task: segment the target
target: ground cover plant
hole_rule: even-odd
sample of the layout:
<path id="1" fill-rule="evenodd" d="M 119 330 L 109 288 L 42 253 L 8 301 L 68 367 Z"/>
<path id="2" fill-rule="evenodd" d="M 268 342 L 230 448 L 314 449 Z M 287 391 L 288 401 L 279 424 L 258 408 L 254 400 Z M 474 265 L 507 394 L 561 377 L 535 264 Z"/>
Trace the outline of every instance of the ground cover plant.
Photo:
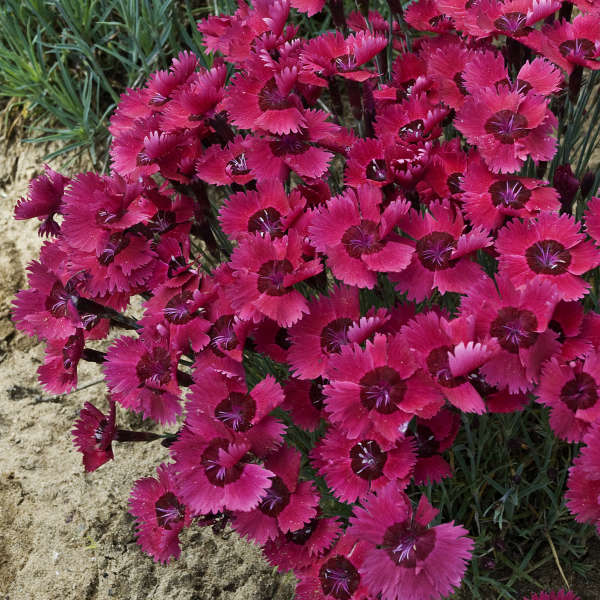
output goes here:
<path id="1" fill-rule="evenodd" d="M 40 218 L 40 234 L 49 238 L 30 268 L 30 288 L 17 294 L 13 314 L 17 327 L 48 342 L 39 382 L 55 395 L 76 389 L 79 361 L 101 362 L 109 394 L 106 406 L 84 405 L 72 433 L 87 472 L 113 460 L 116 443 L 158 441 L 170 449 L 171 461 L 157 466 L 156 477 L 137 480 L 129 497 L 142 549 L 163 563 L 180 556 L 179 532 L 192 525 L 230 526 L 261 547 L 271 564 L 298 577 L 297 598 L 412 600 L 448 597 L 462 582 L 471 597 L 518 597 L 517 585 L 527 584 L 531 598 L 576 598 L 571 591 L 538 591 L 537 570 L 551 561 L 560 572 L 586 569 L 579 562 L 600 523 L 600 318 L 598 314 L 600 221 L 597 175 L 589 169 L 599 130 L 600 14 L 593 3 L 417 1 L 405 9 L 391 2 L 384 14 L 367 9 L 348 12 L 340 2 L 260 0 L 198 23 L 211 68 L 191 51 L 181 51 L 168 67 L 122 95 L 111 121 L 111 174 L 83 173 L 70 178 L 47 167 L 15 209 L 16 219 Z M 118 413 L 127 408 L 152 422 L 144 432 L 120 429 Z M 127 309 L 137 295 L 143 299 L 143 317 L 135 320 Z"/>

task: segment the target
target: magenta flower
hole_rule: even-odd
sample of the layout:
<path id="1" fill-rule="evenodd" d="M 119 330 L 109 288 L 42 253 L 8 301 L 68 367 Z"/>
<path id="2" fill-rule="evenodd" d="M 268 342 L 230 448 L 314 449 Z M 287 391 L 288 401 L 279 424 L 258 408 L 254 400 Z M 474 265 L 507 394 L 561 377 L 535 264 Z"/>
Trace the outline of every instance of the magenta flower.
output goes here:
<path id="1" fill-rule="evenodd" d="M 353 503 L 364 498 L 371 492 L 377 492 L 390 482 L 394 482 L 401 488 L 408 484 L 416 459 L 413 439 L 400 437 L 393 443 L 373 431 L 369 432 L 364 438 L 360 437 L 350 440 L 339 429 L 331 428 L 311 453 L 312 462 L 336 497 L 345 502 Z"/>
<path id="2" fill-rule="evenodd" d="M 502 85 L 496 88 L 488 87 L 479 89 L 476 93 L 467 96 L 463 105 L 456 115 L 455 126 L 466 138 L 468 142 L 476 146 L 492 172 L 512 172 L 518 170 L 530 156 L 534 161 L 548 161 L 554 156 L 556 149 L 556 139 L 551 135 L 557 124 L 556 118 L 548 108 L 548 100 L 532 91 L 525 93 L 511 90 L 508 86 Z"/>
<path id="3" fill-rule="evenodd" d="M 138 543 L 143 551 L 153 556 L 155 561 L 167 563 L 173 558 L 177 559 L 180 555 L 179 535 L 183 528 L 190 526 L 191 518 L 189 512 L 178 496 L 178 492 L 174 477 L 174 465 L 162 463 L 157 469 L 158 480 L 152 477 L 148 477 L 137 480 L 132 490 L 129 502 L 129 511 L 137 520 Z"/>
<path id="4" fill-rule="evenodd" d="M 373 342 L 367 342 L 364 349 L 357 344 L 343 346 L 340 353 L 330 358 L 329 384 L 324 387 L 325 409 L 330 419 L 349 439 L 368 439 L 371 432 L 382 436 L 391 442 L 395 442 L 400 437 L 402 429 L 414 415 L 434 416 L 442 405 L 441 395 L 425 374 L 419 371 L 404 340 L 398 335 L 388 338 L 381 334 L 376 334 Z"/>
<path id="5" fill-rule="evenodd" d="M 313 431 L 320 425 L 321 421 L 325 416 L 322 411 L 324 406 L 323 384 L 320 378 L 312 381 L 308 380 L 299 380 L 291 377 L 284 385 L 285 399 L 281 406 L 282 409 L 288 411 L 291 415 L 295 424 L 304 429 L 309 431 Z"/>
<path id="6" fill-rule="evenodd" d="M 73 437 L 73 443 L 83 456 L 83 463 L 86 471 L 91 472 L 110 460 L 114 458 L 111 444 L 115 440 L 116 432 L 116 426 L 115 422 L 116 414 L 115 403 L 111 398 L 109 412 L 106 416 L 92 404 L 87 401 L 81 410 L 79 416 L 71 433 Z"/>
<path id="7" fill-rule="evenodd" d="M 414 240 L 405 242 L 415 249 L 411 262 L 403 272 L 393 274 L 391 278 L 397 284 L 396 289 L 402 293 L 406 293 L 409 300 L 424 301 L 436 286 L 440 293 L 453 292 L 463 292 L 468 286 L 485 277 L 483 269 L 470 258 L 477 250 L 491 245 L 492 241 L 483 229 L 477 228 L 465 232 L 465 225 L 460 212 L 455 211 L 448 201 L 431 203 L 430 212 L 422 216 L 412 209 L 399 223 L 399 228 Z"/>
<path id="8" fill-rule="evenodd" d="M 469 532 L 462 527 L 447 522 L 431 528 L 427 526 L 439 512 L 430 505 L 425 495 L 421 498 L 415 511 L 407 496 L 396 488 L 395 484 L 390 484 L 376 495 L 372 495 L 366 499 L 361 507 L 355 509 L 355 516 L 350 519 L 349 534 L 372 545 L 366 552 L 364 561 L 358 571 L 372 596 L 380 595 L 383 600 L 419 600 L 423 598 L 440 599 L 450 594 L 461 582 L 474 545 L 473 540 L 464 536 Z"/>
<path id="9" fill-rule="evenodd" d="M 171 355 L 169 347 L 147 342 L 140 338 L 121 337 L 108 348 L 103 368 L 107 383 L 114 399 L 125 407 L 163 424 L 175 422 L 176 417 L 181 411 L 177 378 L 177 357 Z"/>
<path id="10" fill-rule="evenodd" d="M 301 454 L 296 450 L 283 445 L 280 450 L 265 460 L 265 467 L 274 473 L 271 484 L 255 509 L 243 512 L 234 512 L 233 528 L 241 535 L 249 538 L 262 545 L 268 540 L 273 540 L 279 535 L 299 530 L 316 518 L 319 496 L 313 483 L 309 481 L 299 481 Z"/>
<path id="11" fill-rule="evenodd" d="M 543 370 L 537 393 L 539 402 L 550 407 L 550 425 L 557 436 L 569 442 L 580 442 L 589 429 L 600 417 L 600 399 L 598 395 L 598 387 L 600 383 L 600 355 L 592 350 L 584 359 L 577 359 L 566 364 L 561 364 L 555 359 L 547 362 Z"/>
<path id="12" fill-rule="evenodd" d="M 251 173 L 246 161 L 246 152 L 249 146 L 249 139 L 237 136 L 224 148 L 219 144 L 214 144 L 208 147 L 196 163 L 196 175 L 202 180 L 215 185 L 230 185 L 234 183 L 242 185 L 249 183 L 254 177 Z"/>
<path id="13" fill-rule="evenodd" d="M 372 288 L 376 281 L 376 272 L 401 272 L 410 261 L 413 251 L 411 247 L 403 242 L 394 230 L 401 217 L 407 213 L 409 207 L 408 203 L 400 200 L 395 201 L 382 211 L 381 206 L 382 199 L 380 189 L 370 185 L 362 185 L 356 191 L 349 189 L 343 194 L 332 199 L 314 215 L 309 229 L 312 241 L 318 251 L 326 253 L 329 265 L 335 277 L 350 285 Z"/>
<path id="14" fill-rule="evenodd" d="M 62 214 L 62 201 L 65 189 L 70 184 L 70 179 L 51 169 L 48 165 L 44 165 L 45 173 L 31 180 L 29 184 L 27 198 L 20 198 L 14 210 L 14 219 L 21 220 L 36 217 L 42 222 L 38 230 L 39 236 L 57 236 L 60 232 L 60 226 L 54 219 L 55 214 Z"/>
<path id="15" fill-rule="evenodd" d="M 77 329 L 76 333 L 66 339 L 50 339 L 46 347 L 46 353 L 43 364 L 38 369 L 39 381 L 48 392 L 55 394 L 62 394 L 73 390 L 77 384 L 77 367 L 84 350 L 84 334 L 82 329 Z"/>
<path id="16" fill-rule="evenodd" d="M 466 216 L 473 225 L 483 227 L 489 230 L 495 230 L 502 226 L 507 218 L 518 217 L 525 219 L 533 218 L 541 211 L 557 211 L 560 207 L 557 191 L 545 181 L 511 175 L 495 175 L 489 171 L 482 159 L 477 153 L 472 153 L 469 158 L 464 175 L 459 183 L 462 190 L 463 209 Z"/>
<path id="17" fill-rule="evenodd" d="M 593 524 L 600 534 L 600 426 L 597 422 L 590 429 L 583 439 L 585 444 L 580 453 L 573 461 L 573 465 L 569 470 L 569 477 L 567 482 L 566 503 L 569 510 L 578 522 Z"/>
<path id="18" fill-rule="evenodd" d="M 586 231 L 595 242 L 600 245 L 600 197 L 593 197 L 587 204 L 585 215 L 585 227 Z"/>
<path id="19" fill-rule="evenodd" d="M 495 248 L 499 254 L 499 269 L 501 274 L 506 274 L 516 286 L 523 286 L 533 279 L 546 280 L 556 285 L 562 298 L 567 301 L 581 299 L 589 291 L 590 284 L 580 278 L 582 274 L 600 265 L 600 252 L 591 241 L 585 241 L 585 235 L 579 231 L 579 224 L 571 215 L 542 212 L 536 220 L 524 222 L 513 221 L 499 230 Z"/>
<path id="20" fill-rule="evenodd" d="M 335 289 L 330 296 L 323 296 L 309 303 L 309 313 L 303 316 L 301 320 L 288 331 L 291 344 L 288 354 L 288 360 L 297 377 L 303 379 L 313 379 L 326 373 L 330 355 L 340 352 L 342 346 L 349 343 L 348 332 L 353 323 L 359 319 L 360 315 L 357 288 L 342 286 Z"/>
<path id="21" fill-rule="evenodd" d="M 232 285 L 225 289 L 225 293 L 240 318 L 257 322 L 264 316 L 271 318 L 283 327 L 289 327 L 299 320 L 303 313 L 308 313 L 308 303 L 300 293 L 293 288 L 295 284 L 319 273 L 323 268 L 319 260 L 302 261 L 302 242 L 295 232 L 291 231 L 288 236 L 272 239 L 268 233 L 262 236 L 256 234 L 248 236 L 233 252 L 230 262 L 233 273 Z"/>

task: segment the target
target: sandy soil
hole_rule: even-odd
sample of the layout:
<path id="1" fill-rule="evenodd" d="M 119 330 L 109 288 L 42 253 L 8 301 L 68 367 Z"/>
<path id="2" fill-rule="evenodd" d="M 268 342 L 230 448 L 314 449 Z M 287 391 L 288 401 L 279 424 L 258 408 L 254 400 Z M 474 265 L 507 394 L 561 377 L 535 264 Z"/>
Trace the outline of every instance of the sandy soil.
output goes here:
<path id="1" fill-rule="evenodd" d="M 280 576 L 264 561 L 259 550 L 227 530 L 215 535 L 210 528 L 192 527 L 184 536 L 181 560 L 163 568 L 139 550 L 134 537 L 133 519 L 126 511 L 127 496 L 136 478 L 152 475 L 157 464 L 167 458 L 167 451 L 158 444 L 119 444 L 115 449 L 116 460 L 88 475 L 83 471 L 80 455 L 74 450 L 69 432 L 84 401 L 91 400 L 104 410 L 106 390 L 102 384 L 65 396 L 50 399 L 36 383 L 36 370 L 44 355 L 41 344 L 15 331 L 9 318 L 9 307 L 14 293 L 26 285 L 26 264 L 37 255 L 40 245 L 35 222 L 13 221 L 12 212 L 15 201 L 26 192 L 28 180 L 41 172 L 40 148 L 14 145 L 9 151 L 3 148 L 0 164 L 0 598 L 4 600 L 214 600 L 291 600 L 296 580 Z M 99 367 L 84 363 L 79 374 L 80 386 L 100 379 Z M 122 410 L 120 422 L 122 427 L 140 426 L 125 415 Z"/>

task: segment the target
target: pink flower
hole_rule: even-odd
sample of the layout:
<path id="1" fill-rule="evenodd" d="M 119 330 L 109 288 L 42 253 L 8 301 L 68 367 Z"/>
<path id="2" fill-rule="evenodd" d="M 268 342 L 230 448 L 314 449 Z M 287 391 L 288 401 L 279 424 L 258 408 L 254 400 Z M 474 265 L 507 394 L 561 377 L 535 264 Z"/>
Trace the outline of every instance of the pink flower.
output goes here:
<path id="1" fill-rule="evenodd" d="M 44 363 L 38 369 L 39 381 L 48 392 L 55 394 L 61 394 L 73 390 L 77 384 L 77 367 L 84 350 L 84 334 L 82 329 L 77 329 L 76 333 L 65 339 L 52 339 L 48 341 Z"/>
<path id="2" fill-rule="evenodd" d="M 556 128 L 557 120 L 548 108 L 548 100 L 532 91 L 522 93 L 511 90 L 508 86 L 502 85 L 496 88 L 488 87 L 479 89 L 476 93 L 467 96 L 463 105 L 456 115 L 455 126 L 466 138 L 468 142 L 478 147 L 480 153 L 493 172 L 511 172 L 519 170 L 528 156 L 534 160 L 548 161 L 554 156 L 556 149 L 556 141 L 551 132 Z"/>
<path id="3" fill-rule="evenodd" d="M 350 189 L 329 201 L 327 205 L 316 213 L 309 228 L 311 239 L 317 250 L 326 254 L 334 276 L 350 285 L 372 288 L 376 281 L 376 272 L 401 272 L 410 261 L 413 251 L 393 230 L 402 216 L 408 212 L 408 203 L 400 200 L 394 201 L 382 212 L 381 207 L 382 197 L 379 189 L 370 185 L 362 185 L 355 191 Z"/>
<path id="4" fill-rule="evenodd" d="M 324 406 L 323 384 L 323 380 L 319 378 L 312 381 L 308 380 L 299 380 L 291 377 L 284 385 L 285 399 L 281 406 L 282 409 L 288 411 L 291 415 L 294 423 L 300 427 L 309 431 L 314 431 L 320 424 L 325 415 L 322 411 Z"/>
<path id="5" fill-rule="evenodd" d="M 29 184 L 27 198 L 20 198 L 14 210 L 14 218 L 20 220 L 36 217 L 42 222 L 38 230 L 39 236 L 57 236 L 60 232 L 60 225 L 54 221 L 54 216 L 62 213 L 62 201 L 65 189 L 69 185 L 70 179 L 51 169 L 48 165 L 44 165 L 45 173 L 31 180 Z"/>
<path id="6" fill-rule="evenodd" d="M 463 292 L 470 285 L 486 276 L 480 266 L 470 258 L 477 250 L 491 245 L 492 241 L 483 229 L 475 228 L 465 233 L 465 226 L 461 213 L 456 211 L 448 202 L 433 202 L 429 208 L 430 212 L 423 216 L 412 210 L 398 222 L 399 228 L 414 240 L 405 242 L 415 248 L 411 262 L 404 271 L 392 275 L 391 279 L 397 283 L 396 289 L 402 293 L 407 293 L 408 300 L 424 301 L 436 286 L 440 293 L 453 292 Z"/>
<path id="7" fill-rule="evenodd" d="M 208 183 L 218 185 L 230 185 L 234 183 L 244 185 L 254 179 L 246 162 L 246 152 L 249 146 L 249 140 L 238 135 L 224 148 L 219 144 L 214 144 L 208 147 L 196 162 L 196 175 Z"/>
<path id="8" fill-rule="evenodd" d="M 367 342 L 364 349 L 357 344 L 343 346 L 340 353 L 330 357 L 329 384 L 324 387 L 325 407 L 330 419 L 349 439 L 367 439 L 372 431 L 393 443 L 400 438 L 402 429 L 414 415 L 434 416 L 441 406 L 441 395 L 423 373 L 419 371 L 404 340 L 398 335 L 388 338 L 381 334 L 376 334 L 373 342 Z"/>
<path id="9" fill-rule="evenodd" d="M 495 248 L 499 254 L 499 269 L 501 274 L 506 274 L 516 286 L 523 286 L 533 279 L 546 280 L 556 285 L 563 300 L 577 300 L 583 297 L 591 285 L 581 278 L 582 274 L 600 265 L 600 252 L 591 241 L 585 241 L 585 235 L 579 231 L 579 224 L 569 215 L 544 212 L 535 220 L 525 222 L 513 221 L 499 230 Z"/>
<path id="10" fill-rule="evenodd" d="M 584 359 L 577 359 L 566 364 L 562 364 L 556 359 L 547 362 L 543 370 L 537 393 L 539 402 L 550 407 L 550 425 L 557 436 L 570 442 L 580 442 L 589 429 L 600 417 L 600 399 L 598 395 L 598 387 L 600 383 L 600 354 L 591 351 Z"/>
<path id="11" fill-rule="evenodd" d="M 265 467 L 275 473 L 270 485 L 256 508 L 245 512 L 234 512 L 233 528 L 241 535 L 249 538 L 262 545 L 268 540 L 275 539 L 278 535 L 298 530 L 302 528 L 316 517 L 319 500 L 319 495 L 311 481 L 299 481 L 299 475 L 301 455 L 297 450 L 284 446 L 279 451 L 265 460 Z"/>
<path id="12" fill-rule="evenodd" d="M 372 492 L 376 492 L 384 487 L 391 481 L 402 487 L 408 484 L 412 470 L 416 461 L 413 439 L 400 437 L 393 443 L 371 431 L 363 438 L 348 439 L 339 429 L 331 428 L 311 453 L 313 463 L 335 496 L 344 502 L 352 503 L 362 499 Z"/>
<path id="13" fill-rule="evenodd" d="M 585 213 L 585 227 L 587 232 L 597 244 L 600 244 L 600 197 L 594 197 L 588 201 Z"/>
<path id="14" fill-rule="evenodd" d="M 583 439 L 585 445 L 578 456 L 574 460 L 573 465 L 569 470 L 569 476 L 567 484 L 567 491 L 565 495 L 567 507 L 578 522 L 592 523 L 600 534 L 600 426 L 597 422 L 590 429 Z"/>
<path id="15" fill-rule="evenodd" d="M 129 511 L 137 519 L 138 543 L 145 552 L 153 556 L 154 560 L 167 563 L 173 558 L 177 559 L 180 555 L 179 535 L 183 528 L 190 526 L 191 518 L 189 512 L 179 499 L 178 492 L 174 477 L 174 465 L 162 463 L 157 469 L 158 479 L 150 477 L 137 480 L 132 490 L 129 502 Z"/>
<path id="16" fill-rule="evenodd" d="M 373 596 L 381 595 L 382 600 L 419 600 L 423 598 L 440 599 L 452 593 L 461 582 L 474 545 L 473 541 L 465 536 L 467 530 L 452 523 L 445 523 L 432 527 L 426 527 L 438 513 L 429 503 L 425 496 L 421 497 L 418 507 L 414 510 L 407 496 L 398 490 L 394 484 L 390 484 L 377 495 L 371 495 L 364 501 L 362 507 L 355 508 L 355 516 L 350 519 L 349 534 L 371 545 L 359 570 L 365 585 Z"/>
<path id="17" fill-rule="evenodd" d="M 242 319 L 258 321 L 265 315 L 284 327 L 289 327 L 299 320 L 303 313 L 308 312 L 308 303 L 300 293 L 293 288 L 295 284 L 319 273 L 323 269 L 319 260 L 302 261 L 301 239 L 292 230 L 287 236 L 271 239 L 270 234 L 249 236 L 237 246 L 232 254 L 230 262 L 233 273 L 232 285 L 226 288 L 225 292 L 233 308 Z"/>
<path id="18" fill-rule="evenodd" d="M 115 402 L 110 400 L 109 414 L 105 415 L 92 404 L 87 401 L 81 410 L 79 416 L 71 433 L 73 437 L 73 442 L 76 447 L 83 455 L 83 463 L 86 471 L 91 472 L 115 457 L 111 445 L 116 435 L 116 428 L 115 421 L 116 413 Z"/>

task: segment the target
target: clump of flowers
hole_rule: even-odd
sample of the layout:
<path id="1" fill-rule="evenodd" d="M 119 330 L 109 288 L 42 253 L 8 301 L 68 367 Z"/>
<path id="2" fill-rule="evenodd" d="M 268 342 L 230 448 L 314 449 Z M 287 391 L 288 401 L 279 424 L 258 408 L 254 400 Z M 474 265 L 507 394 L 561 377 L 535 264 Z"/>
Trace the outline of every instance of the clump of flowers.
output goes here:
<path id="1" fill-rule="evenodd" d="M 171 455 L 156 474 L 136 481 L 129 500 L 143 550 L 164 563 L 180 555 L 179 535 L 184 528 L 221 519 L 262 548 L 272 565 L 298 576 L 298 599 L 429 600 L 445 597 L 461 584 L 475 547 L 466 527 L 442 519 L 419 487 L 452 477 L 454 465 L 442 456 L 453 444 L 464 414 L 519 412 L 534 399 L 550 408 L 550 424 L 559 439 L 586 444 L 571 470 L 567 503 L 578 519 L 600 525 L 600 317 L 596 315 L 600 259 L 600 203 L 589 175 L 581 184 L 569 165 L 551 164 L 554 185 L 542 178 L 557 152 L 558 108 L 576 99 L 582 76 L 600 67 L 600 14 L 582 1 L 572 22 L 558 18 L 559 2 L 468 2 L 417 0 L 405 13 L 392 2 L 391 19 L 368 9 L 346 16 L 339 2 L 254 0 L 231 15 L 210 16 L 198 25 L 212 61 L 182 51 L 167 70 L 154 73 L 143 87 L 125 92 L 112 119 L 111 173 L 65 176 L 46 167 L 14 209 L 16 219 L 37 217 L 48 240 L 29 268 L 29 289 L 17 293 L 12 316 L 19 329 L 46 342 L 46 357 L 39 371 L 40 382 L 51 394 L 74 390 L 80 360 L 101 363 L 109 393 L 108 411 L 85 403 L 72 433 L 87 472 L 118 458 L 117 443 L 162 440 Z M 328 10 L 338 30 L 307 37 L 293 21 L 294 10 L 318 20 Z M 134 411 L 163 431 L 124 431 L 117 426 L 121 410 Z M 140 320 L 129 316 L 128 306 L 138 295 L 143 300 Z M 532 598 L 575 598 L 571 593 L 553 592 Z"/>

